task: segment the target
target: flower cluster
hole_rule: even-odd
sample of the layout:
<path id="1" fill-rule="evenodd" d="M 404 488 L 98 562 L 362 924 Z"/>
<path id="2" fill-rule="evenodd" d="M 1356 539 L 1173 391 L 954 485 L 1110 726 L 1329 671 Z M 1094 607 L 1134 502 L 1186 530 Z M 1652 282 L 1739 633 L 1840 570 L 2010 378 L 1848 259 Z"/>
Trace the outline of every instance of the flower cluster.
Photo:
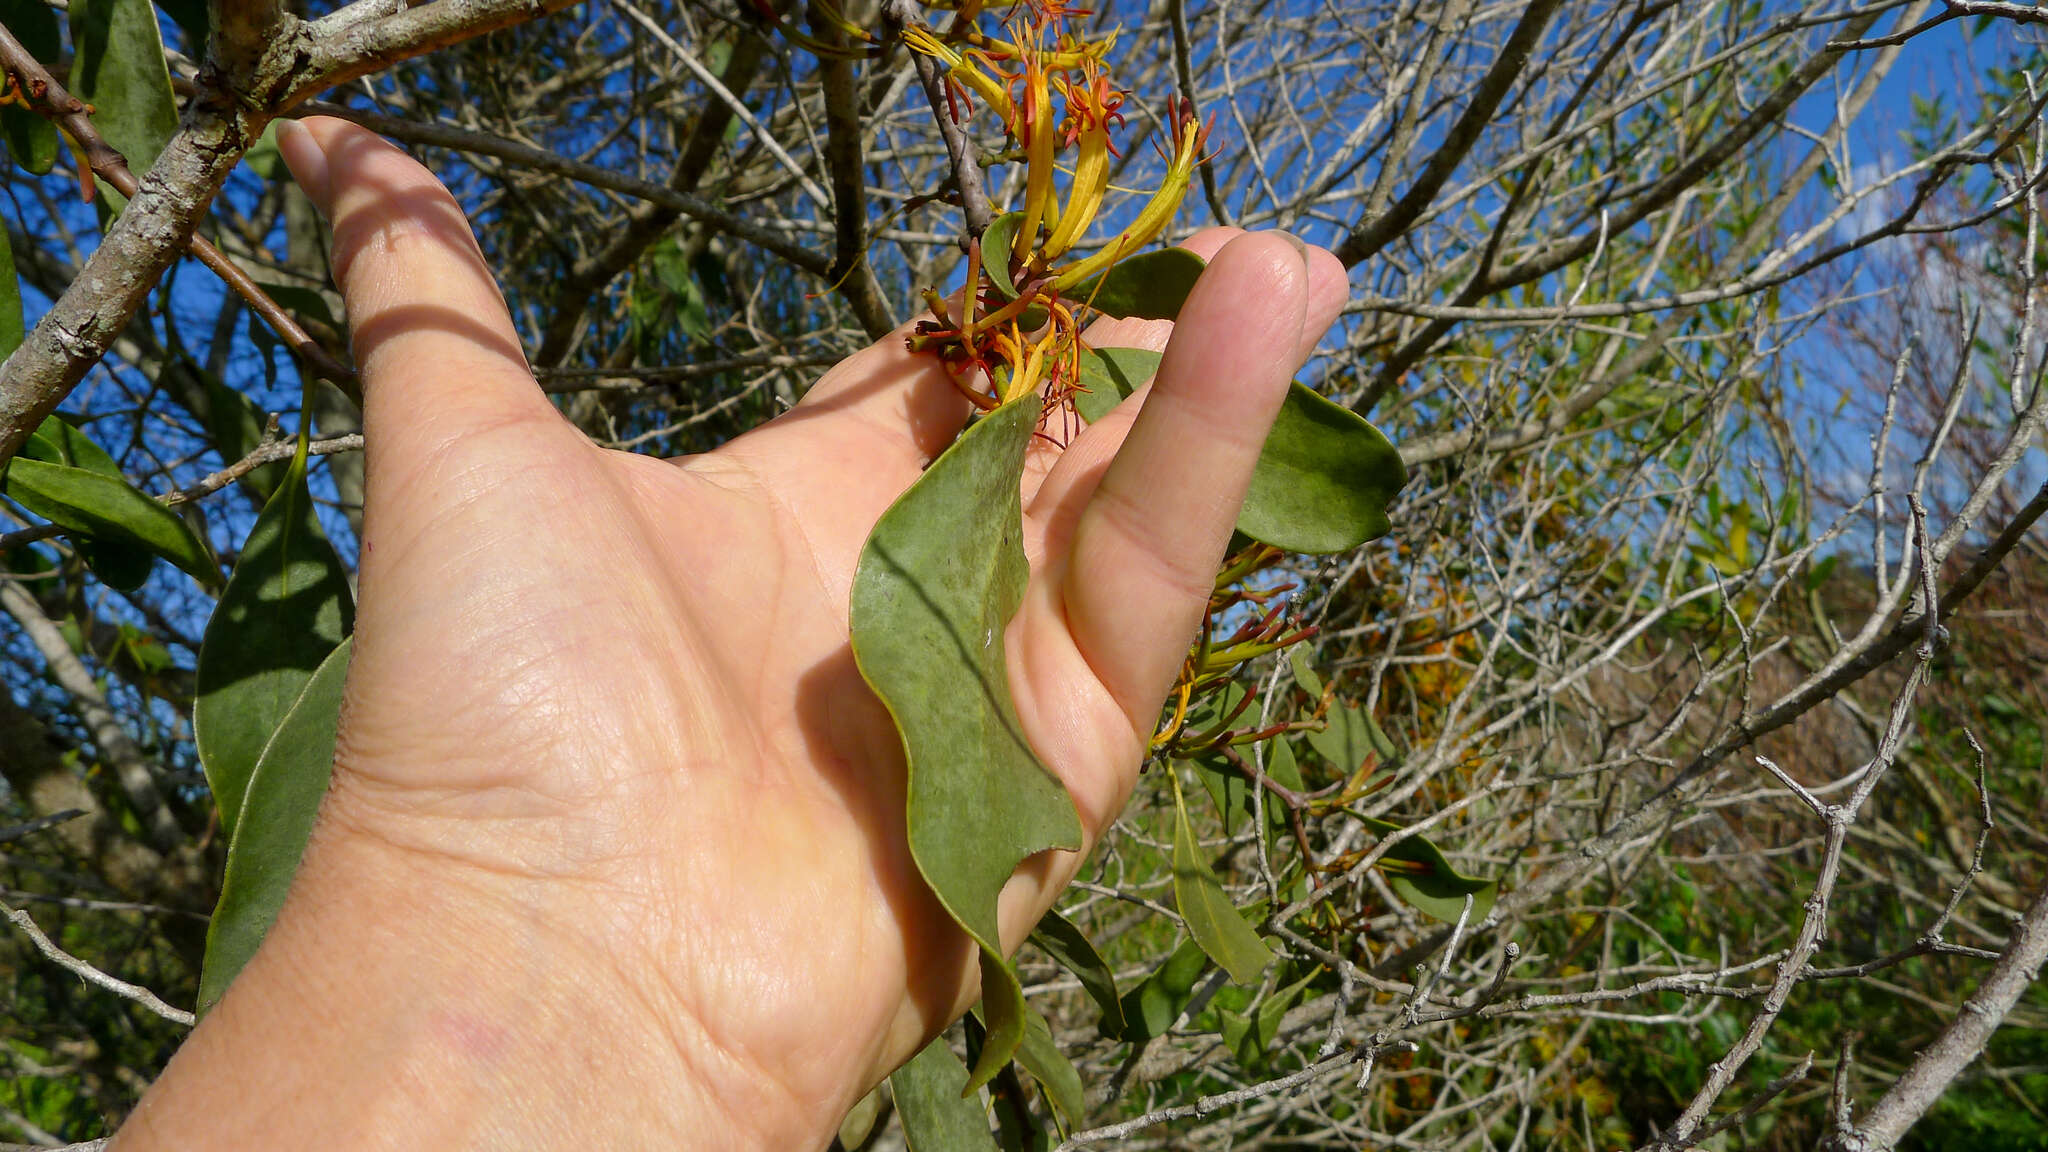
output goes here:
<path id="1" fill-rule="evenodd" d="M 1054 403 L 1074 392 L 1080 366 L 1080 316 L 1108 271 L 1155 239 L 1174 218 L 1201 155 L 1207 132 L 1190 105 L 1170 98 L 1167 105 L 1166 174 L 1160 186 L 1125 227 L 1087 256 L 1071 259 L 1105 204 L 1112 158 L 1122 156 L 1111 135 L 1123 126 L 1125 93 L 1110 79 L 1108 57 L 1116 36 L 1089 43 L 1065 32 L 1066 17 L 1086 14 L 1045 0 L 1020 7 L 1000 37 L 988 35 L 963 18 L 945 38 L 919 27 L 904 30 L 905 43 L 943 64 L 953 110 L 983 104 L 1000 119 L 1011 147 L 1004 157 L 1026 165 L 1023 205 L 990 228 L 969 251 L 975 279 L 955 314 L 935 292 L 925 294 L 935 318 L 921 325 L 910 346 L 940 355 L 970 398 L 985 409 L 1037 390 Z"/>

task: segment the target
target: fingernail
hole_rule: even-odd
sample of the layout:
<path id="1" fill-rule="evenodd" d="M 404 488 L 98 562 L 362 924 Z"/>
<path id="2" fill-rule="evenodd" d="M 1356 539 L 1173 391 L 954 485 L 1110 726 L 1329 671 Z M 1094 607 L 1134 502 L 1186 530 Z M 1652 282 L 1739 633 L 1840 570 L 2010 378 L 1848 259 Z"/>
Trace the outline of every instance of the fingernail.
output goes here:
<path id="1" fill-rule="evenodd" d="M 1277 230 L 1276 234 L 1294 247 L 1306 268 L 1309 262 L 1309 249 L 1304 241 L 1290 232 Z"/>
<path id="2" fill-rule="evenodd" d="M 293 118 L 274 120 L 277 146 L 295 180 L 322 214 L 327 216 L 330 200 L 330 185 L 327 157 L 316 135 Z"/>

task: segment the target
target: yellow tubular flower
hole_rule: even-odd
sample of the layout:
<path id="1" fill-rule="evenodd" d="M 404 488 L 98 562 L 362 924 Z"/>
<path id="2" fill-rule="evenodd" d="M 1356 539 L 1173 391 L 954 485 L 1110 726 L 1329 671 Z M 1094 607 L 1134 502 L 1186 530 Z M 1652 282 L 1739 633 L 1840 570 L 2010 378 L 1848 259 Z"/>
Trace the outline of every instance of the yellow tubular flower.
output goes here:
<path id="1" fill-rule="evenodd" d="M 902 38 L 912 48 L 945 64 L 950 78 L 958 81 L 984 100 L 1005 123 L 1009 122 L 1015 115 L 1010 99 L 1003 86 L 970 61 L 924 30 L 915 27 L 903 29 Z"/>
<path id="2" fill-rule="evenodd" d="M 1055 258 L 1072 246 L 1094 217 L 1099 207 L 1109 180 L 1109 150 L 1107 126 L 1100 117 L 1090 117 L 1081 128 L 1075 170 L 1067 201 L 1058 223 L 1043 246 L 1043 251 L 1048 258 Z"/>
<path id="3" fill-rule="evenodd" d="M 1105 270 L 1116 261 L 1149 243 L 1172 220 L 1187 192 L 1194 167 L 1199 158 L 1206 131 L 1195 118 L 1191 107 L 1174 117 L 1173 149 L 1164 181 L 1132 223 L 1115 240 L 1093 255 L 1060 271 L 1055 278 L 1055 289 L 1063 291 Z"/>
<path id="4" fill-rule="evenodd" d="M 1026 148 L 1027 182 L 1023 219 L 1016 233 L 1012 254 L 1016 262 L 1026 261 L 1037 241 L 1037 234 L 1052 195 L 1056 145 L 1056 134 L 1047 74 L 1035 59 L 1027 60 L 1024 97 L 1025 105 L 1023 121 L 1018 127 Z"/>

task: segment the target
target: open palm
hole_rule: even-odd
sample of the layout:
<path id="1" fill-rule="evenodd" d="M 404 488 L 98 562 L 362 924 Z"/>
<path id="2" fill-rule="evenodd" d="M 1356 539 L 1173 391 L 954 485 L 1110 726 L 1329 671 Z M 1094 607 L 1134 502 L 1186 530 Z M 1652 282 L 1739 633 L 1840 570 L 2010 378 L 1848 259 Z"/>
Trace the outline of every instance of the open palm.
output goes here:
<path id="1" fill-rule="evenodd" d="M 446 909 L 459 945 L 487 953 L 479 980 L 569 984 L 632 1067 L 692 1082 L 726 1119 L 793 1147 L 826 1133 L 853 1099 L 967 1007 L 976 996 L 975 951 L 920 880 L 904 837 L 904 755 L 889 716 L 858 675 L 848 643 L 847 602 L 859 550 L 877 518 L 959 431 L 970 409 L 934 363 L 888 338 L 833 368 L 791 412 L 707 455 L 668 461 L 596 448 L 564 420 L 533 383 L 500 297 L 455 203 L 425 170 L 374 136 L 333 120 L 284 139 L 295 173 L 335 226 L 335 258 L 363 377 L 368 457 L 360 606 L 332 796 L 276 935 L 304 937 L 324 907 L 380 876 L 385 900 Z M 1006 637 L 1011 684 L 1027 738 L 1073 794 L 1090 844 L 1125 803 L 1162 697 L 1193 633 L 1258 450 L 1287 382 L 1334 315 L 1345 288 L 1336 260 L 1283 238 L 1216 231 L 1193 242 L 1213 262 L 1182 314 L 1155 387 L 1061 448 L 1036 442 L 1024 486 L 1030 586 Z M 1055 851 L 1028 862 L 1003 893 L 1003 941 L 1013 948 L 1074 873 L 1081 856 Z M 1162 344 L 1167 325 L 1121 322 L 1091 335 L 1098 344 Z M 431 948 L 384 924 L 384 946 Z"/>

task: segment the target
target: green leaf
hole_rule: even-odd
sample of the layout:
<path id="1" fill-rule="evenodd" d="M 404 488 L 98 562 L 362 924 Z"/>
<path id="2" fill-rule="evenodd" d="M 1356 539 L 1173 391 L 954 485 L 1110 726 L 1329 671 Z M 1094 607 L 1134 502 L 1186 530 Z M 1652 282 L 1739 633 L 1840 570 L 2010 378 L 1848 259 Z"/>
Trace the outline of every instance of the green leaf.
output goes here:
<path id="1" fill-rule="evenodd" d="M 1060 292 L 1063 300 L 1085 304 L 1106 316 L 1174 320 L 1206 264 L 1202 258 L 1183 248 L 1166 248 L 1123 259 L 1101 273 Z"/>
<path id="2" fill-rule="evenodd" d="M 1198 847 L 1176 780 L 1173 870 L 1176 905 L 1198 945 L 1240 984 L 1253 984 L 1273 958 L 1272 952 L 1236 910 Z"/>
<path id="3" fill-rule="evenodd" d="M 119 591 L 132 591 L 146 582 L 154 568 L 155 558 L 151 553 L 122 543 L 91 541 L 80 542 L 79 547 L 84 559 L 95 575 L 104 584 Z"/>
<path id="4" fill-rule="evenodd" d="M 1062 1121 L 1070 1130 L 1079 1126 L 1086 1116 L 1086 1099 L 1084 1086 L 1078 1072 L 1058 1047 L 1048 1024 L 1038 1012 L 1026 1007 L 1024 1036 L 1016 1055 L 1017 1062 L 1038 1082 Z"/>
<path id="5" fill-rule="evenodd" d="M 1266 1054 L 1277 1037 L 1278 1029 L 1287 1012 L 1321 971 L 1316 968 L 1291 985 L 1276 991 L 1263 1002 L 1252 1016 L 1230 1011 L 1221 1012 L 1223 1038 L 1240 1067 L 1255 1074 L 1262 1074 L 1267 1064 Z"/>
<path id="6" fill-rule="evenodd" d="M 1323 691 L 1323 683 L 1319 675 L 1309 663 L 1309 651 L 1305 646 L 1297 645 L 1288 651 L 1288 659 L 1294 682 L 1311 700 L 1320 699 Z"/>
<path id="7" fill-rule="evenodd" d="M 4 226 L 0 226 L 0 359 L 10 356 L 26 336 L 18 276 L 7 232 Z"/>
<path id="8" fill-rule="evenodd" d="M 1120 1036 L 1125 1028 L 1125 1020 L 1112 971 L 1082 931 L 1057 911 L 1049 909 L 1031 934 L 1030 941 L 1077 978 L 1085 991 L 1102 1011 L 1101 1028 L 1106 1035 Z"/>
<path id="9" fill-rule="evenodd" d="M 1080 389 L 1074 396 L 1075 409 L 1091 425 L 1103 418 L 1120 402 L 1153 377 L 1162 358 L 1159 352 L 1138 348 L 1084 348 L 1081 354 Z"/>
<path id="10" fill-rule="evenodd" d="M 908 1152 L 998 1152 L 981 1099 L 969 1082 L 968 1069 L 941 1037 L 934 1040 L 890 1077 L 892 1095 L 900 1115 Z"/>
<path id="11" fill-rule="evenodd" d="M 156 12 L 149 0 L 72 0 L 69 10 L 75 54 L 69 80 L 72 94 L 94 106 L 93 122 L 107 142 L 120 152 L 138 179 L 146 172 L 177 127 L 177 107 L 165 61 Z"/>
<path id="12" fill-rule="evenodd" d="M 44 420 L 32 434 L 19 454 L 23 458 L 80 468 L 102 475 L 120 479 L 122 474 L 118 463 L 63 414 L 54 414 Z"/>
<path id="13" fill-rule="evenodd" d="M 1014 300 L 1018 293 L 1010 273 L 1010 253 L 1016 233 L 1024 218 L 1023 212 L 1012 212 L 996 217 L 984 231 L 981 238 L 982 268 L 1007 300 Z"/>
<path id="14" fill-rule="evenodd" d="M 277 121 L 272 121 L 244 154 L 243 161 L 255 174 L 267 181 L 275 181 L 289 174 L 276 141 Z"/>
<path id="15" fill-rule="evenodd" d="M 220 584 L 219 570 L 211 555 L 184 519 L 122 478 L 92 469 L 19 457 L 8 467 L 3 488 L 5 494 L 39 516 L 98 543 L 112 543 L 136 548 L 164 557 L 209 587 Z"/>
<path id="16" fill-rule="evenodd" d="M 908 832 L 913 858 L 942 904 L 982 948 L 983 997 L 990 1034 L 971 1082 L 979 1088 L 1008 1062 L 1023 1034 L 1022 987 L 1000 951 L 996 912 L 998 893 L 1022 860 L 1047 848 L 1079 849 L 1082 837 L 1078 818 L 1064 786 L 1041 764 L 1020 728 L 1007 677 L 1003 631 L 1022 599 L 1029 571 L 1022 547 L 1020 480 L 1024 453 L 1038 422 L 1041 401 L 1033 394 L 1004 405 L 967 429 L 880 518 L 863 549 L 855 575 L 850 610 L 853 652 L 861 672 L 898 724 L 908 763 Z"/>
<path id="17" fill-rule="evenodd" d="M 1397 861 L 1420 867 L 1420 871 L 1384 869 L 1390 886 L 1400 897 L 1430 917 L 1454 924 L 1463 911 L 1466 895 L 1474 897 L 1468 924 L 1476 924 L 1490 911 L 1498 894 L 1497 882 L 1460 874 L 1452 867 L 1439 848 L 1424 836 L 1412 836 L 1394 845 L 1383 857 L 1383 861 Z M 1369 829 L 1382 836 L 1402 830 L 1400 824 L 1366 817 L 1363 821 Z"/>
<path id="18" fill-rule="evenodd" d="M 1250 537 L 1296 553 L 1322 554 L 1342 551 L 1385 534 L 1391 526 L 1384 511 L 1408 478 L 1398 452 L 1375 427 L 1353 412 L 1296 383 L 1291 386 L 1260 456 L 1237 527 Z"/>
<path id="19" fill-rule="evenodd" d="M 54 166 L 60 147 L 57 130 L 48 119 L 26 107 L 12 104 L 0 108 L 0 134 L 16 163 L 35 176 L 45 174 Z M 58 65 L 61 55 L 61 39 L 55 11 L 40 0 L 0 0 L 0 20 L 32 56 L 45 65 Z"/>
<path id="20" fill-rule="evenodd" d="M 1276 738 L 1267 743 L 1263 767 L 1269 779 L 1298 794 L 1306 789 L 1292 745 L 1285 738 Z M 1269 832 L 1277 833 L 1288 827 L 1287 804 L 1281 798 L 1268 792 L 1262 801 L 1266 815 Z"/>
<path id="21" fill-rule="evenodd" d="M 243 815 L 230 842 L 220 900 L 210 921 L 200 983 L 199 1011 L 210 1010 L 257 949 L 282 904 L 308 840 L 331 773 L 336 731 L 351 646 L 346 640 L 329 654 L 308 681 L 264 750 L 249 781 Z"/>
<path id="22" fill-rule="evenodd" d="M 307 485 L 304 458 L 295 456 L 282 482 L 261 511 L 204 634 L 198 660 L 193 718 L 195 740 L 224 831 L 232 841 L 259 758 L 321 664 L 351 630 L 352 608 L 345 571 L 319 525 Z"/>
<path id="23" fill-rule="evenodd" d="M 1182 941 L 1164 964 L 1122 998 L 1122 1015 L 1126 1026 L 1112 1038 L 1136 1043 L 1162 1035 L 1169 1030 L 1190 1001 L 1196 983 L 1209 964 L 1208 956 L 1191 936 Z"/>
<path id="24" fill-rule="evenodd" d="M 1391 528 L 1384 511 L 1408 477 L 1397 450 L 1369 422 L 1296 382 L 1290 388 L 1263 447 L 1237 526 L 1245 536 L 1292 551 L 1315 554 L 1342 551 L 1384 534 Z M 1092 348 L 1083 350 L 1075 408 L 1091 424 L 1155 375 L 1162 354 L 1137 348 Z"/>
<path id="25" fill-rule="evenodd" d="M 1341 773 L 1349 774 L 1359 768 L 1368 756 L 1377 755 L 1379 750 L 1371 738 L 1367 716 L 1355 707 L 1342 703 L 1333 705 L 1325 717 L 1325 728 L 1306 734 L 1310 747 Z"/>

